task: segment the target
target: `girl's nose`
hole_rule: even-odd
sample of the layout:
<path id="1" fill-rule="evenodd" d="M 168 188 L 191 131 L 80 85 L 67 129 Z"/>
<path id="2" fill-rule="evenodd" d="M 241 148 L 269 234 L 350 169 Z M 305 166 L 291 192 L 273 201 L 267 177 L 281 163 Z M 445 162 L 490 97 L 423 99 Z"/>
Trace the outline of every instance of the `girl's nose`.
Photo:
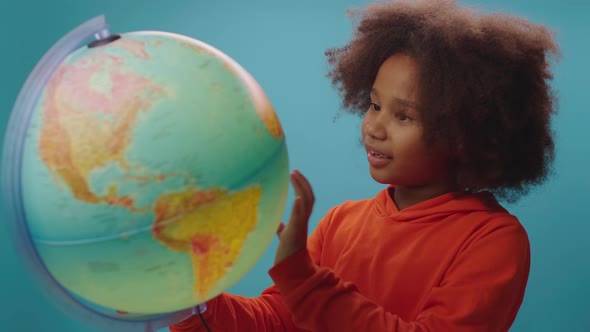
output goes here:
<path id="1" fill-rule="evenodd" d="M 373 139 L 378 140 L 385 140 L 387 136 L 385 126 L 383 125 L 383 121 L 382 117 L 384 112 L 380 112 L 376 114 L 368 115 L 364 123 L 366 135 Z"/>

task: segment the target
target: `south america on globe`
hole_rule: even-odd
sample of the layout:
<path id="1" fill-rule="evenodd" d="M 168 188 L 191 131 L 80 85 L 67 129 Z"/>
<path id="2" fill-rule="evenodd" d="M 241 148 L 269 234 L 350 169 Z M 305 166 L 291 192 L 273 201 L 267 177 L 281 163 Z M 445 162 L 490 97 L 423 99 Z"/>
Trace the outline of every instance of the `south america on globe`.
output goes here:
<path id="1" fill-rule="evenodd" d="M 68 291 L 89 302 L 123 312 L 148 314 L 174 312 L 208 301 L 238 282 L 258 261 L 272 240 L 285 208 L 288 185 L 288 157 L 284 134 L 270 101 L 252 77 L 231 58 L 203 42 L 175 34 L 159 32 L 130 32 L 103 45 L 81 47 L 66 57 L 52 73 L 36 103 L 25 132 L 20 177 L 24 219 L 37 252 L 52 277 Z"/>

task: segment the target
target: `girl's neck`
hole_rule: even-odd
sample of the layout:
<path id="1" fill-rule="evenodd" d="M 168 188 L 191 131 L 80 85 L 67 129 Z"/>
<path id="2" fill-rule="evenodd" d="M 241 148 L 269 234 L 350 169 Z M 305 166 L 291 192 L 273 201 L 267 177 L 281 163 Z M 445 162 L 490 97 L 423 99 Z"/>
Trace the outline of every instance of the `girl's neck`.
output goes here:
<path id="1" fill-rule="evenodd" d="M 407 208 L 438 196 L 451 192 L 459 191 L 456 187 L 445 183 L 446 184 L 441 184 L 421 186 L 395 186 L 389 189 L 389 194 L 390 196 L 400 211 Z"/>

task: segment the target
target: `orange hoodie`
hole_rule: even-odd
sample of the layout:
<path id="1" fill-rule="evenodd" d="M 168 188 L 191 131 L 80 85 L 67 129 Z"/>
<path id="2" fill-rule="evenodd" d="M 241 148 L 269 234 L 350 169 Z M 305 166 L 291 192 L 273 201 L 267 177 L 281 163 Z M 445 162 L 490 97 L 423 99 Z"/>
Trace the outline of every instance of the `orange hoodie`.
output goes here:
<path id="1" fill-rule="evenodd" d="M 255 299 L 223 294 L 209 302 L 205 317 L 213 332 L 228 331 L 315 331 L 319 332 L 398 331 L 507 331 L 513 322 L 523 299 L 530 266 L 530 252 L 527 234 L 517 219 L 501 207 L 490 193 L 464 194 L 448 193 L 399 211 L 386 190 L 382 190 L 373 199 L 347 202 L 330 210 L 308 240 L 308 249 L 291 256 L 273 267 L 269 273 L 275 283 Z M 169 328 L 174 332 L 204 331 L 198 318 L 194 316 Z"/>

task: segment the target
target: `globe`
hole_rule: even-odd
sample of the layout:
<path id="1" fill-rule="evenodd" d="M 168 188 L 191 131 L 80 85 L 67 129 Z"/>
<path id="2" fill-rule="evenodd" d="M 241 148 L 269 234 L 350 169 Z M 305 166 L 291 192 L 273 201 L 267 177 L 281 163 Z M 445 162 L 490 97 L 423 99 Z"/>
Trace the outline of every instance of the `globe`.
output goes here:
<path id="1" fill-rule="evenodd" d="M 204 42 L 177 34 L 154 31 L 140 31 L 107 36 L 71 51 L 50 71 L 19 130 L 8 131 L 4 144 L 18 153 L 3 161 L 15 170 L 11 176 L 16 179 L 8 189 L 19 202 L 18 214 L 36 254 L 52 279 L 74 297 L 91 305 L 112 309 L 121 314 L 158 314 L 175 312 L 206 302 L 229 288 L 246 275 L 270 245 L 284 211 L 288 187 L 288 155 L 283 131 L 270 101 L 252 76 L 230 57 Z"/>

